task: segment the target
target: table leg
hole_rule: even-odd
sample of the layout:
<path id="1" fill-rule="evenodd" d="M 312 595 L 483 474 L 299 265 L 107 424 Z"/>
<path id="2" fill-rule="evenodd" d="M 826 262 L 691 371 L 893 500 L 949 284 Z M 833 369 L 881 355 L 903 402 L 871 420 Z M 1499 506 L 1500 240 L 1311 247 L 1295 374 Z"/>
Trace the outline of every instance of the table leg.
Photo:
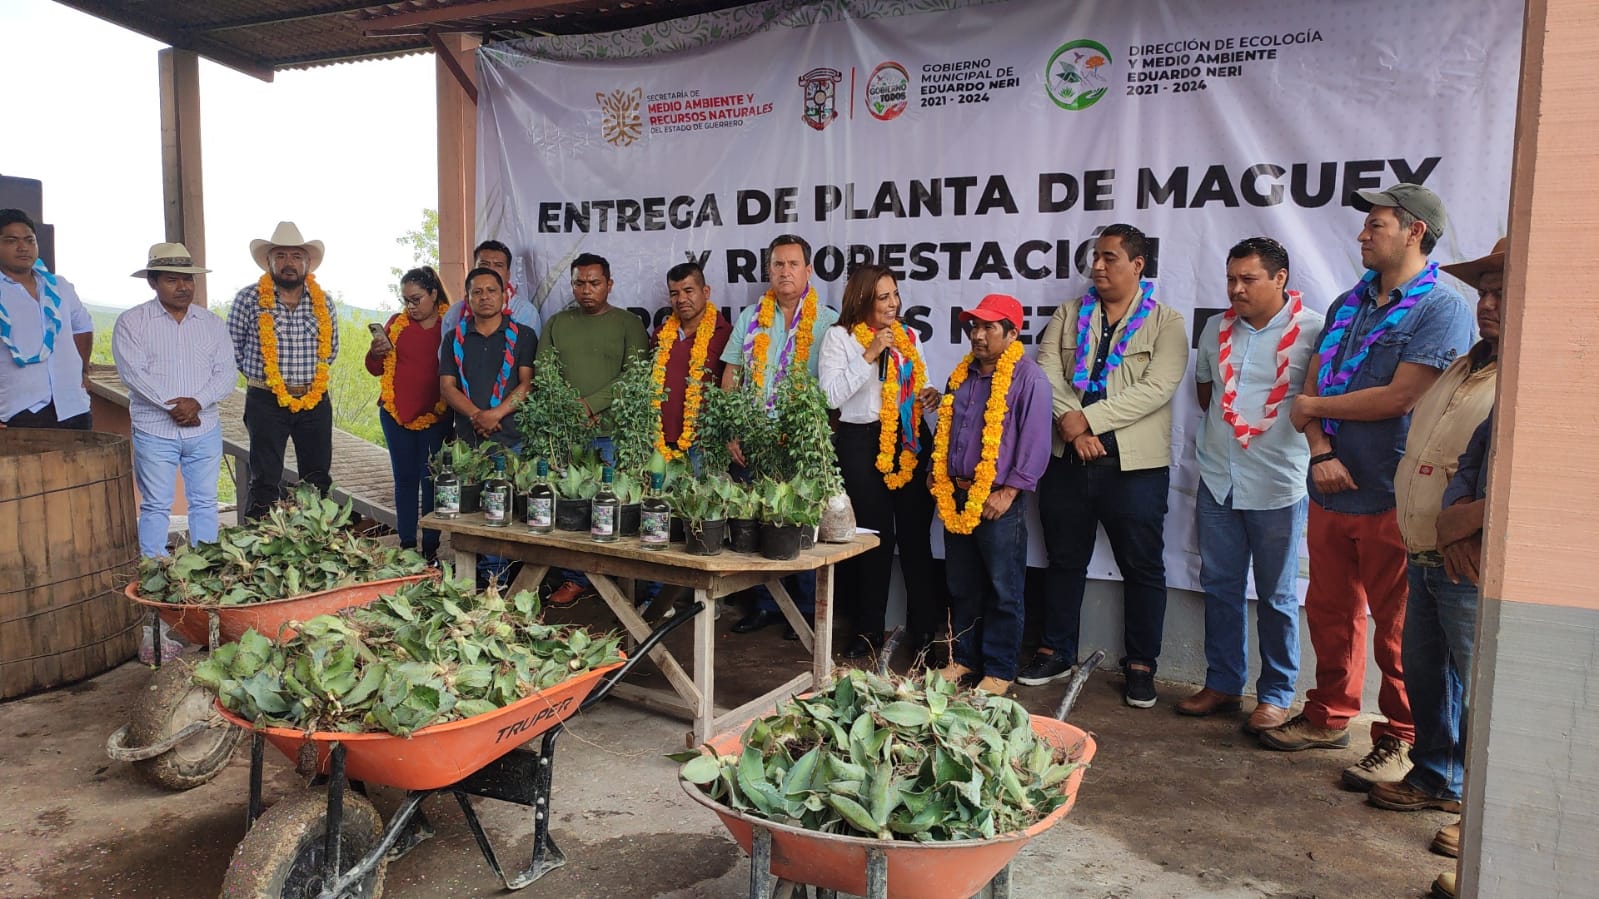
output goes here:
<path id="1" fill-rule="evenodd" d="M 517 576 L 504 593 L 508 598 L 523 590 L 537 592 L 549 569 L 549 566 L 538 566 L 528 563 L 524 563 Z"/>
<path id="2" fill-rule="evenodd" d="M 454 576 L 455 580 L 475 586 L 478 557 L 478 553 L 456 549 L 455 554 Z"/>
<path id="3" fill-rule="evenodd" d="M 623 596 L 616 583 L 606 576 L 588 573 L 589 579 L 602 599 L 627 632 L 640 641 L 647 639 L 652 630 L 633 608 L 629 599 Z M 709 705 L 709 697 L 696 682 L 692 680 L 672 654 L 659 643 L 649 654 L 677 693 L 691 706 L 701 709 Z M 696 634 L 708 616 L 703 614 L 696 616 Z"/>
<path id="4" fill-rule="evenodd" d="M 807 651 L 813 651 L 815 638 L 811 624 L 799 610 L 779 577 L 774 577 L 766 582 L 766 586 L 788 623 L 795 631 L 801 643 Z"/>
<path id="5" fill-rule="evenodd" d="M 834 565 L 828 564 L 816 570 L 815 599 L 815 626 L 813 656 L 813 671 L 816 689 L 821 689 L 831 681 L 832 674 L 833 596 Z"/>
<path id="6" fill-rule="evenodd" d="M 714 701 L 714 677 L 715 617 L 703 611 L 695 617 L 694 677 L 695 685 L 699 692 L 698 706 L 695 714 L 694 729 L 694 738 L 696 745 L 710 739 L 716 712 Z M 704 589 L 696 589 L 695 600 L 708 605 L 713 602 L 708 591 Z"/>

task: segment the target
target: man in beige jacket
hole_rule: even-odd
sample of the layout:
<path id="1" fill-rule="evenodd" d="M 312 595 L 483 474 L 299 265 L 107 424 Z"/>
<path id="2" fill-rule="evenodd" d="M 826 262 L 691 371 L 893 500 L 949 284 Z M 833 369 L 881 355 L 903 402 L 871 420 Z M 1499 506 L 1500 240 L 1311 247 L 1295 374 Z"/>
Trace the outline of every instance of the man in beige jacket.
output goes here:
<path id="1" fill-rule="evenodd" d="M 1091 272 L 1093 287 L 1082 297 L 1059 306 L 1041 337 L 1039 360 L 1051 382 L 1056 423 L 1051 462 L 1039 486 L 1038 497 L 1050 567 L 1042 646 L 1017 679 L 1024 685 L 1040 685 L 1069 676 L 1076 664 L 1081 607 L 1098 525 L 1104 526 L 1124 582 L 1125 702 L 1144 709 L 1155 705 L 1154 673 L 1162 642 L 1166 597 L 1163 527 L 1167 506 L 1172 418 L 1170 403 L 1187 370 L 1189 347 L 1184 320 L 1176 310 L 1155 300 L 1153 283 L 1141 278 L 1150 261 L 1150 241 L 1133 225 L 1114 224 L 1105 229 L 1096 241 Z"/>

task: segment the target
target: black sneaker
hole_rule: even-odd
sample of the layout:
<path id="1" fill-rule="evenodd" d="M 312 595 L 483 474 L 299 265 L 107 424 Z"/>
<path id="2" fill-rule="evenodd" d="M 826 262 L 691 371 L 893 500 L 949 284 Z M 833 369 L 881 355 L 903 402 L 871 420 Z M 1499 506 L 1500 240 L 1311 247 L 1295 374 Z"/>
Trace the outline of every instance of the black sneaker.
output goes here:
<path id="1" fill-rule="evenodd" d="M 1068 678 L 1074 673 L 1076 665 L 1062 653 L 1051 653 L 1035 652 L 1033 658 L 1021 671 L 1016 679 L 1017 683 L 1029 686 L 1040 686 Z"/>
<path id="2" fill-rule="evenodd" d="M 1147 669 L 1129 666 L 1124 669 L 1126 681 L 1124 692 L 1124 701 L 1129 706 L 1137 708 L 1151 708 L 1157 703 L 1157 694 L 1154 682 L 1153 672 Z"/>

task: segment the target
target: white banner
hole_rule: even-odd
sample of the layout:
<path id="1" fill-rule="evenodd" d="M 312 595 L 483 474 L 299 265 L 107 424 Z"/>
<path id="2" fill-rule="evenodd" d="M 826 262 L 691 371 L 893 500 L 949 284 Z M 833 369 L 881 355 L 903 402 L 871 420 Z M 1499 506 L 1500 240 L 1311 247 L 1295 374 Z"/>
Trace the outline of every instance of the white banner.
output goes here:
<path id="1" fill-rule="evenodd" d="M 929 376 L 941 382 L 965 348 L 956 315 L 991 291 L 1015 295 L 1029 313 L 1022 340 L 1035 341 L 1058 302 L 1086 290 L 1087 251 L 1097 230 L 1116 221 L 1133 223 L 1159 242 L 1148 269 L 1159 299 L 1183 312 L 1193 334 L 1224 305 L 1225 253 L 1240 238 L 1264 234 L 1284 242 L 1293 258 L 1292 282 L 1318 310 L 1358 278 L 1361 213 L 1350 205 L 1351 192 L 1406 180 L 1424 183 L 1445 199 L 1452 220 L 1434 257 L 1445 262 L 1482 255 L 1505 230 L 1522 12 L 1518 0 L 1441 5 L 1372 0 L 1256 0 L 1212 3 L 901 0 L 805 3 L 775 1 L 624 32 L 496 44 L 479 50 L 478 237 L 502 239 L 517 252 L 517 280 L 531 285 L 547 316 L 569 303 L 569 260 L 582 251 L 608 257 L 616 284 L 611 301 L 658 321 L 665 313 L 664 272 L 687 258 L 702 261 L 717 304 L 732 317 L 764 291 L 761 254 L 772 236 L 793 231 L 813 243 L 817 292 L 836 309 L 849 264 L 877 260 L 901 273 L 906 320 L 927 344 Z M 1175 399 L 1174 466 L 1167 530 L 1168 583 L 1198 589 L 1193 529 L 1194 435 L 1201 414 L 1187 384 Z M 1107 546 L 1100 546 L 1090 576 L 1117 577 Z M 1033 562 L 1044 559 L 1035 518 Z"/>

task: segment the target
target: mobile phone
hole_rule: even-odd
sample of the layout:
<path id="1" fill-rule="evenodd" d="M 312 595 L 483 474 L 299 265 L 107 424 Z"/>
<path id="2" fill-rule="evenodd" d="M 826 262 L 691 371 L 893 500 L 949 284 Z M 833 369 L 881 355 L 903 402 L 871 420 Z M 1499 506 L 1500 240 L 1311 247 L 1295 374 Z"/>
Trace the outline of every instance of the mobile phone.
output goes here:
<path id="1" fill-rule="evenodd" d="M 382 325 L 376 322 L 369 322 L 367 326 L 378 346 L 384 348 L 391 348 L 392 344 L 389 339 Z"/>

